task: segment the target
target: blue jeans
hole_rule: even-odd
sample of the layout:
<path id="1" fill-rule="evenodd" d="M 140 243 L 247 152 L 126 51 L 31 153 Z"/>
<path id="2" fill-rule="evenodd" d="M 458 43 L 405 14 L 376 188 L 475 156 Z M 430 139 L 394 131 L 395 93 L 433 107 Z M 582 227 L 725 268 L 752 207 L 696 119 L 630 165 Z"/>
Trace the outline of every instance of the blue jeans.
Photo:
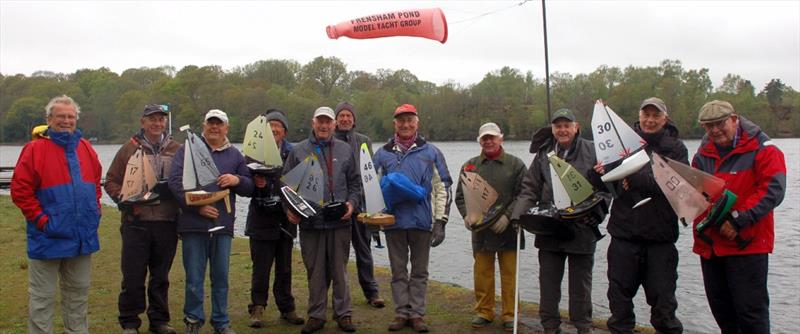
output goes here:
<path id="1" fill-rule="evenodd" d="M 232 238 L 230 235 L 202 233 L 181 233 L 182 243 L 183 264 L 186 276 L 185 298 L 184 313 L 186 318 L 199 321 L 202 325 L 205 321 L 203 301 L 204 297 L 204 285 L 206 262 L 210 264 L 211 292 L 211 300 L 212 304 L 211 323 L 215 329 L 222 329 L 229 325 L 230 321 L 227 311 L 228 283 L 229 264 Z"/>

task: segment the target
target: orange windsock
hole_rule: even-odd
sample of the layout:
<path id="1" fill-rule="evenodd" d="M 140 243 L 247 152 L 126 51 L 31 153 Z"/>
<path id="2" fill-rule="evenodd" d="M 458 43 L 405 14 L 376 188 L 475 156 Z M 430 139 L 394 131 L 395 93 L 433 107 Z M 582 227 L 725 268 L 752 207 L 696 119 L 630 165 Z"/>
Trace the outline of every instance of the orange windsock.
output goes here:
<path id="1" fill-rule="evenodd" d="M 412 9 L 365 16 L 328 26 L 326 30 L 328 37 L 332 39 L 338 39 L 341 35 L 355 39 L 364 39 L 397 36 L 406 36 L 427 38 L 445 43 L 447 39 L 447 25 L 445 16 L 440 8 L 432 8 L 428 9 Z"/>

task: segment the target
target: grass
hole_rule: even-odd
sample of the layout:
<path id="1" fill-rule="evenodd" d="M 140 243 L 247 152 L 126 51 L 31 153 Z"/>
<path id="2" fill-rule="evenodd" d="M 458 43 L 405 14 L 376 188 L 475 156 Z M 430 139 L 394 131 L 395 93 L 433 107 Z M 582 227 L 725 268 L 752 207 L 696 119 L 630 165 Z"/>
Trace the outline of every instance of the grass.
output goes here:
<path id="1" fill-rule="evenodd" d="M 0 333 L 26 333 L 28 309 L 26 240 L 24 218 L 8 196 L 0 196 L 0 255 Z M 120 261 L 119 212 L 114 207 L 105 207 L 99 231 L 101 250 L 93 255 L 92 281 L 89 300 L 89 310 L 90 332 L 95 333 L 112 333 L 121 331 L 117 321 L 117 300 L 121 282 Z M 301 327 L 287 324 L 278 319 L 279 314 L 270 297 L 270 304 L 265 312 L 266 328 L 254 329 L 247 326 L 251 264 L 247 239 L 237 238 L 233 241 L 230 267 L 229 313 L 233 328 L 239 333 L 298 333 Z M 448 333 L 502 333 L 501 324 L 498 320 L 481 330 L 473 330 L 470 325 L 474 295 L 471 290 L 458 286 L 430 281 L 428 287 L 426 320 L 433 332 Z M 394 315 L 389 288 L 390 272 L 385 268 L 376 268 L 375 274 L 380 286 L 381 294 L 387 301 L 387 308 L 375 309 L 367 305 L 359 287 L 354 262 L 349 261 L 350 287 L 353 306 L 353 321 L 359 333 L 384 333 Z M 177 253 L 170 276 L 171 284 L 169 300 L 172 319 L 171 324 L 183 333 L 182 312 L 185 282 L 179 242 Z M 308 297 L 307 281 L 299 253 L 295 251 L 293 258 L 293 290 L 296 300 L 298 314 L 305 317 L 305 307 Z M 536 318 L 529 317 L 538 313 L 536 304 L 521 303 L 522 320 L 521 333 L 538 333 L 541 329 Z M 340 333 L 334 321 L 328 321 L 324 330 L 318 333 Z M 57 332 L 62 332 L 62 322 L 57 309 L 54 327 Z M 143 323 L 140 330 L 147 330 L 147 315 L 142 315 Z M 206 314 L 210 313 L 210 300 L 206 293 Z M 203 329 L 203 333 L 212 333 L 208 323 Z M 597 327 L 604 327 L 604 321 L 596 320 Z M 411 329 L 407 328 L 398 333 L 412 333 Z"/>

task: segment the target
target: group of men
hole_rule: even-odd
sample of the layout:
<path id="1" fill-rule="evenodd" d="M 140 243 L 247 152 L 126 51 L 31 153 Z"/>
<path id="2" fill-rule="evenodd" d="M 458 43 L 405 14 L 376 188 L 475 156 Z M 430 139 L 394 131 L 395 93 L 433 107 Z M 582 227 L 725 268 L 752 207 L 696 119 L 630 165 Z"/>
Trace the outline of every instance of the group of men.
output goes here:
<path id="1" fill-rule="evenodd" d="M 171 139 L 166 126 L 167 112 L 159 105 L 147 105 L 142 113 L 140 131 L 119 149 L 106 175 L 105 190 L 122 211 L 122 282 L 119 297 L 119 321 L 124 333 L 137 333 L 146 311 L 151 333 L 173 333 L 168 304 L 169 272 L 180 239 L 186 280 L 183 318 L 187 333 L 198 333 L 206 321 L 204 305 L 206 268 L 211 282 L 211 323 L 215 333 L 234 334 L 228 315 L 228 275 L 236 195 L 251 197 L 245 230 L 253 263 L 249 325 L 264 327 L 263 315 L 268 299 L 270 273 L 274 264 L 273 296 L 281 318 L 292 325 L 305 324 L 300 333 L 312 333 L 324 328 L 327 317 L 328 291 L 332 289 L 333 318 L 341 331 L 355 332 L 346 267 L 351 243 L 355 251 L 359 282 L 369 306 L 384 308 L 374 276 L 370 242 L 373 230 L 354 218 L 364 207 L 358 148 L 364 143 L 371 148 L 370 138 L 355 131 L 356 109 L 344 101 L 335 108 L 320 107 L 313 113 L 309 138 L 292 145 L 286 139 L 290 124 L 283 110 L 269 109 L 266 116 L 284 162 L 283 175 L 312 155 L 321 163 L 323 203 L 343 206 L 337 215 L 300 216 L 280 196 L 280 175 L 250 173 L 246 158 L 228 141 L 229 120 L 226 113 L 214 108 L 204 115 L 202 138 L 221 176 L 206 191 L 230 189 L 230 211 L 221 202 L 198 206 L 187 204 L 182 181 L 186 149 Z M 548 153 L 567 161 L 599 190 L 611 188 L 616 195 L 608 223 L 608 296 L 611 315 L 606 325 L 614 333 L 633 333 L 635 322 L 632 299 L 641 285 L 651 308 L 651 323 L 659 333 L 681 333 L 683 328 L 675 314 L 678 255 L 675 245 L 679 234 L 677 216 L 656 184 L 649 165 L 619 181 L 604 185 L 599 177 L 607 171 L 596 160 L 592 142 L 580 136 L 580 126 L 573 111 L 561 108 L 551 116 L 551 127 L 530 146 L 536 156 L 527 171 L 521 159 L 503 151 L 503 132 L 495 122 L 481 125 L 477 139 L 482 153 L 463 164 L 460 171 L 477 173 L 498 192 L 497 202 L 502 208 L 489 228 L 475 228 L 482 222 L 468 213 L 464 187 L 459 182 L 455 202 L 472 237 L 476 305 L 471 325 L 478 329 L 495 320 L 495 258 L 500 266 L 503 330 L 513 331 L 517 254 L 525 244 L 516 222 L 531 207 L 554 200 Z M 27 220 L 29 271 L 29 333 L 52 333 L 56 285 L 60 279 L 64 327 L 70 333 L 88 333 L 87 307 L 92 253 L 99 250 L 98 232 L 102 168 L 95 152 L 76 127 L 80 109 L 70 97 L 58 96 L 45 107 L 48 128 L 22 149 L 11 184 L 12 198 Z M 785 190 L 785 163 L 782 154 L 765 133 L 723 101 L 711 101 L 700 109 L 698 120 L 706 133 L 691 165 L 725 180 L 727 188 L 739 195 L 729 219 L 702 238 L 695 232 L 694 252 L 700 255 L 706 293 L 714 318 L 723 333 L 769 333 L 768 256 L 774 246 L 773 209 L 782 202 Z M 400 182 L 386 201 L 396 223 L 383 228 L 388 249 L 395 316 L 387 328 L 391 332 L 410 327 L 417 332 L 428 332 L 425 316 L 430 248 L 443 243 L 449 212 L 451 178 L 442 152 L 420 135 L 418 109 L 405 103 L 393 112 L 394 136 L 373 154 L 373 166 L 388 180 L 382 187 Z M 536 234 L 534 245 L 538 248 L 541 323 L 546 333 L 561 333 L 560 300 L 565 261 L 569 260 L 569 319 L 580 333 L 592 333 L 592 277 L 598 225 L 604 219 L 595 217 L 559 223 L 564 233 Z M 647 142 L 646 150 L 688 164 L 688 153 L 662 99 L 650 98 L 643 101 L 634 130 Z M 128 161 L 137 150 L 144 153 L 159 182 L 151 191 L 158 193 L 158 202 L 142 204 L 120 201 Z M 297 315 L 291 284 L 292 247 L 299 230 L 301 254 L 308 278 L 308 320 Z M 653 198 L 646 206 L 633 209 L 640 196 Z M 735 239 L 753 239 L 749 246 L 741 249 Z M 224 228 L 209 234 L 210 221 Z"/>

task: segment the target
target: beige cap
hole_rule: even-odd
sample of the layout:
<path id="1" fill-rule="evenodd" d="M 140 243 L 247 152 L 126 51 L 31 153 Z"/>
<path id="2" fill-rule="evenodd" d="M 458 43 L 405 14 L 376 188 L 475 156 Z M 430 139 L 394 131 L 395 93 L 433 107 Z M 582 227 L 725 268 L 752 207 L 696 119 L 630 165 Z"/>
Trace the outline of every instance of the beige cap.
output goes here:
<path id="1" fill-rule="evenodd" d="M 720 121 L 728 118 L 735 113 L 733 106 L 729 102 L 718 100 L 713 101 L 709 102 L 702 106 L 699 113 L 698 120 L 700 124 Z"/>
<path id="2" fill-rule="evenodd" d="M 333 120 L 337 119 L 336 118 L 334 111 L 329 107 L 324 106 L 316 109 L 313 115 L 313 119 L 322 116 L 327 117 Z"/>
<path id="3" fill-rule="evenodd" d="M 668 110 L 664 102 L 660 98 L 654 97 L 650 97 L 652 98 L 645 99 L 642 103 L 640 107 L 640 110 L 642 110 L 646 107 L 650 105 L 651 105 L 661 112 L 667 114 Z"/>
<path id="4" fill-rule="evenodd" d="M 217 118 L 223 122 L 223 123 L 228 124 L 228 118 L 227 114 L 223 111 L 218 109 L 212 109 L 207 112 L 205 116 L 204 120 L 207 121 L 212 118 Z"/>
<path id="5" fill-rule="evenodd" d="M 488 135 L 497 136 L 501 136 L 503 135 L 501 130 L 499 126 L 493 122 L 489 122 L 482 125 L 479 129 L 479 134 L 477 138 L 479 142 L 483 136 Z"/>

